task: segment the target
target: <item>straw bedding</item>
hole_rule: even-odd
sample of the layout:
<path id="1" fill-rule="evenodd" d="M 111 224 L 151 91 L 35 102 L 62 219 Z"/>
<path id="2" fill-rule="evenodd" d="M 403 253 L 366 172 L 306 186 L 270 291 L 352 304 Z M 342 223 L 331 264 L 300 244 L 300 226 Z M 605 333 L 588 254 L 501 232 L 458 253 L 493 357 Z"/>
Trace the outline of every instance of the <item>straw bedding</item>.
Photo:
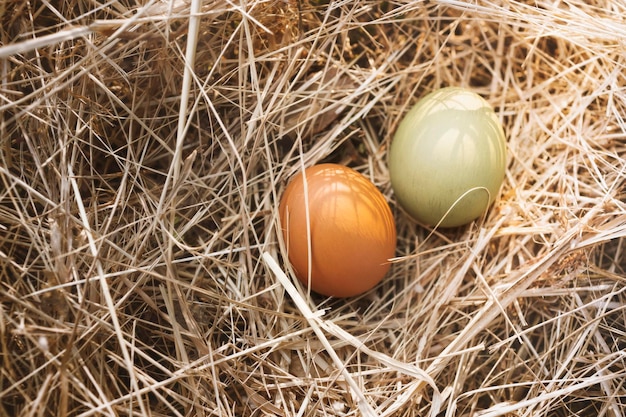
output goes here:
<path id="1" fill-rule="evenodd" d="M 623 416 L 626 399 L 626 238 L 626 79 L 626 4 L 622 1 L 419 1 L 415 2 L 341 1 L 169 1 L 0 1 L 0 415 L 7 416 L 573 416 Z M 396 126 L 413 103 L 426 93 L 449 84 L 471 88 L 491 102 L 507 134 L 508 166 L 500 197 L 484 217 L 463 228 L 435 230 L 415 223 L 397 206 L 389 183 L 386 154 Z M 310 294 L 295 282 L 278 232 L 277 206 L 287 180 L 304 167 L 328 161 L 349 165 L 368 177 L 386 195 L 397 222 L 398 248 L 390 273 L 380 285 L 360 297 L 338 300 Z"/>

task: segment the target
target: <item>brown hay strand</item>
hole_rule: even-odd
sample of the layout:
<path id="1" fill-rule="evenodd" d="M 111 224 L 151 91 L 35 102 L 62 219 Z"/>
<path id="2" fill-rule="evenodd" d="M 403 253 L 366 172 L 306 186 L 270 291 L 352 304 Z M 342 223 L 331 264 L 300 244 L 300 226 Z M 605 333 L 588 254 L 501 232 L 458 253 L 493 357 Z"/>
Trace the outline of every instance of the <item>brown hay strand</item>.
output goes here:
<path id="1" fill-rule="evenodd" d="M 48 2 L 8 0 L 0 8 L 0 415 L 39 416 L 310 416 L 319 415 L 444 416 L 624 415 L 626 268 L 626 91 L 626 5 L 621 1 L 374 2 L 294 1 L 66 1 Z M 421 95 L 448 84 L 473 88 L 493 105 L 507 132 L 509 162 L 500 197 L 483 219 L 455 230 L 432 230 L 410 220 L 396 204 L 388 179 L 386 150 L 400 119 Z M 390 274 L 372 291 L 350 300 L 331 300 L 289 286 L 290 272 L 277 231 L 277 203 L 288 179 L 302 167 L 325 161 L 350 165 L 371 179 L 385 193 L 397 219 L 398 249 Z"/>

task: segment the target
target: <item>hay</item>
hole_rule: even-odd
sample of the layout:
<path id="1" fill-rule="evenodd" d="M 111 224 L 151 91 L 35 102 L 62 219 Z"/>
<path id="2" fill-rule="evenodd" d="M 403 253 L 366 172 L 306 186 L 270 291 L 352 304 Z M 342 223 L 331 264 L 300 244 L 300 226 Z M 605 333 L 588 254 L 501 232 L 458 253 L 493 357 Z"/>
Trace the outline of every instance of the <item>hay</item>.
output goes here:
<path id="1" fill-rule="evenodd" d="M 481 416 L 580 415 L 625 416 L 626 345 L 626 121 L 626 5 L 623 1 L 395 2 L 257 1 L 38 1 L 6 0 L 0 3 L 0 351 L 0 416 L 366 416 Z M 484 218 L 458 230 L 435 230 L 413 223 L 397 206 L 389 185 L 385 154 L 395 129 L 407 109 L 424 93 L 449 84 L 470 87 L 492 103 L 507 132 L 509 161 L 501 196 Z M 277 232 L 277 203 L 288 179 L 301 168 L 324 161 L 346 164 L 368 176 L 388 197 L 398 225 L 398 255 L 385 281 L 362 297 L 334 301 L 311 294 L 293 282 Z"/>

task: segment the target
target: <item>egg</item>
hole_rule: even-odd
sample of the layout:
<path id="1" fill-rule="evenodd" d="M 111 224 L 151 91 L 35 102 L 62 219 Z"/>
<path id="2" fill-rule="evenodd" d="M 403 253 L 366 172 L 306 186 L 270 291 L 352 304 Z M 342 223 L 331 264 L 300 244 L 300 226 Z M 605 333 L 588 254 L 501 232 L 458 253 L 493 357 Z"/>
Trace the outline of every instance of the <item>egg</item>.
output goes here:
<path id="1" fill-rule="evenodd" d="M 396 247 L 396 230 L 393 215 L 383 195 L 371 181 L 353 169 L 337 164 L 319 164 L 306 169 L 293 177 L 283 193 L 279 206 L 279 216 L 288 258 L 298 279 L 313 291 L 323 295 L 337 297 L 348 297 L 361 294 L 376 286 L 384 277 L 390 268 L 389 259 L 394 256 Z"/>
<path id="2" fill-rule="evenodd" d="M 402 119 L 393 137 L 389 152 L 389 170 L 391 185 L 398 203 L 413 219 L 428 225 L 444 227 L 452 227 L 464 225 L 481 216 L 496 199 L 505 175 L 506 155 L 505 135 L 502 126 L 493 109 L 486 100 L 470 90 L 456 87 L 447 87 L 435 91 L 422 98 Z"/>

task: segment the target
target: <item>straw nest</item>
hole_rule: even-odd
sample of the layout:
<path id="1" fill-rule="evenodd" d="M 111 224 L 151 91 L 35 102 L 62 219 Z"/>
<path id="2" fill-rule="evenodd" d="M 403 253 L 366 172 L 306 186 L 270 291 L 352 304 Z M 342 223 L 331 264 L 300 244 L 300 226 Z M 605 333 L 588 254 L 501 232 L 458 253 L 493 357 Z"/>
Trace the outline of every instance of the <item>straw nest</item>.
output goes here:
<path id="1" fill-rule="evenodd" d="M 626 202 L 626 4 L 622 0 L 473 2 L 286 1 L 38 1 L 6 0 L 0 3 L 0 182 L 0 415 L 13 416 L 568 416 L 573 415 L 624 416 L 626 368 Z M 426 93 L 449 84 L 469 87 L 490 101 L 503 123 L 508 140 L 508 167 L 499 198 L 485 217 L 463 228 L 437 231 L 411 221 L 396 204 L 389 182 L 386 153 L 395 128 L 410 106 Z M 278 232 L 277 206 L 288 179 L 304 167 L 327 160 L 345 164 L 368 176 L 387 198 L 397 221 L 398 249 L 390 273 L 377 288 L 353 299 L 327 299 L 295 287 Z"/>

